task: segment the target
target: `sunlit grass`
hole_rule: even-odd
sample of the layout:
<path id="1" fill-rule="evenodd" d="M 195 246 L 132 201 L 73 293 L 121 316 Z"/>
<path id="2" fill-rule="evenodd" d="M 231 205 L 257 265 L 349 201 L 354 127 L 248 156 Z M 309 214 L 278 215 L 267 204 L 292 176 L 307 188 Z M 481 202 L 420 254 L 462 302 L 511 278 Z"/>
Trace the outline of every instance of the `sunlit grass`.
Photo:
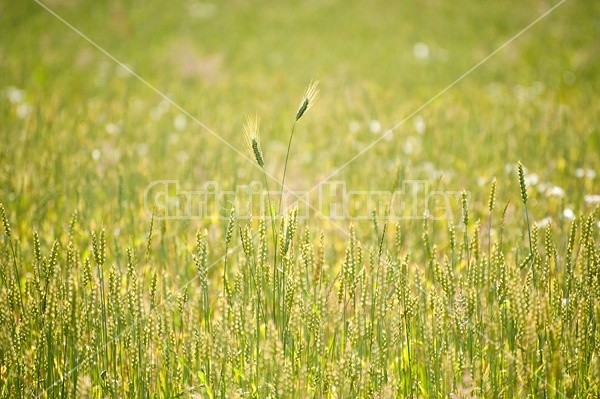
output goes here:
<path id="1" fill-rule="evenodd" d="M 562 398 L 599 396 L 600 374 L 598 339 L 600 162 L 598 4 L 568 2 L 409 120 L 405 118 L 555 3 L 466 4 L 309 2 L 260 5 L 189 2 L 131 4 L 50 1 L 46 4 L 241 152 L 246 128 L 251 164 L 33 2 L 11 2 L 0 6 L 0 213 L 0 397 L 246 397 L 385 398 L 401 397 Z M 161 209 L 145 207 L 144 189 L 157 180 L 178 180 L 181 190 L 201 190 L 210 181 L 223 191 L 258 181 L 270 203 L 250 221 L 242 199 L 191 220 L 162 220 Z M 403 190 L 403 182 L 420 181 L 424 188 L 402 211 L 414 217 L 406 220 L 386 218 L 402 204 L 370 203 L 356 194 L 345 218 L 326 220 L 333 211 L 317 201 L 322 179 L 344 182 L 347 192 Z M 306 205 L 279 202 L 287 190 L 310 191 L 310 217 L 303 218 Z M 304 85 L 318 77 L 320 100 L 306 113 L 314 99 Z M 425 193 L 446 192 L 449 208 L 439 208 Z M 383 140 L 338 172 L 338 168 L 383 135 Z M 421 218 L 427 205 L 433 218 Z"/>

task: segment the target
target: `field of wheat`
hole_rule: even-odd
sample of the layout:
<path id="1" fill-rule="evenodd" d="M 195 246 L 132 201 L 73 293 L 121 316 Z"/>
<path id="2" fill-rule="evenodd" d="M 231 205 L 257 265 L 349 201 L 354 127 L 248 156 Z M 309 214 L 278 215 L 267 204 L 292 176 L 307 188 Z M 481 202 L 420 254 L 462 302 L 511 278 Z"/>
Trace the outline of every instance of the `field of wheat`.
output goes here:
<path id="1" fill-rule="evenodd" d="M 211 1 L 27 0 L 0 4 L 0 398 L 598 398 L 600 393 L 600 59 L 600 3 L 577 0 L 484 2 L 414 1 Z"/>

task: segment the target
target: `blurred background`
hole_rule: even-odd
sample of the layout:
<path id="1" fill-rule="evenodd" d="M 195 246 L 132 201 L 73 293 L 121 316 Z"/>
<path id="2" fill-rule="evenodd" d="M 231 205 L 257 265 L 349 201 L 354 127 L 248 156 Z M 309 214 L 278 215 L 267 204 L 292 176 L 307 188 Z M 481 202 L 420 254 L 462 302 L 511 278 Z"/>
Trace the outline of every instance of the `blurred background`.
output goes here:
<path id="1" fill-rule="evenodd" d="M 500 201 L 520 198 L 514 165 L 520 159 L 528 170 L 534 219 L 564 219 L 565 208 L 575 213 L 595 206 L 592 195 L 599 194 L 600 134 L 598 129 L 600 73 L 600 3 L 568 0 L 416 114 L 419 108 L 555 5 L 554 1 L 456 2 L 440 0 L 416 1 L 195 1 L 123 1 L 30 0 L 0 3 L 0 112 L 1 121 L 0 186 L 2 200 L 20 223 L 62 231 L 75 208 L 92 225 L 128 226 L 134 234 L 139 222 L 147 226 L 149 218 L 142 207 L 145 186 L 158 179 L 178 180 L 185 190 L 199 189 L 209 180 L 226 189 L 263 178 L 261 172 L 215 136 L 243 152 L 242 126 L 247 113 L 261 116 L 261 137 L 267 172 L 281 178 L 287 141 L 298 105 L 311 78 L 321 81 L 319 101 L 297 125 L 286 182 L 292 190 L 308 191 L 374 141 L 378 143 L 330 178 L 346 182 L 348 190 L 391 190 L 399 173 L 400 179 L 424 179 L 439 189 L 471 192 L 474 212 L 486 210 L 491 179 L 498 178 Z M 210 222 L 182 221 L 175 228 Z M 181 108 L 205 125 L 201 126 L 181 112 Z M 140 77 L 133 76 L 117 62 L 123 63 Z M 182 108 L 169 103 L 159 92 Z"/>

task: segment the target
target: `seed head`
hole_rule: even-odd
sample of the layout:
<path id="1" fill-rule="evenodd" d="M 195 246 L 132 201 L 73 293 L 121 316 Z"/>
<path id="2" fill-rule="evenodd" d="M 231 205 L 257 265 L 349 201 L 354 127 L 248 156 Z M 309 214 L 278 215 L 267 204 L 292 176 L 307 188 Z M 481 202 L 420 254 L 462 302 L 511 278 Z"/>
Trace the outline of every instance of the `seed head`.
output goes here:
<path id="1" fill-rule="evenodd" d="M 226 232 L 226 236 L 225 240 L 227 247 L 230 243 L 232 238 L 233 233 L 234 225 L 236 218 L 235 207 L 232 205 L 230 212 L 230 215 L 228 224 Z"/>
<path id="2" fill-rule="evenodd" d="M 0 204 L 0 218 L 2 219 L 2 223 L 6 234 L 9 239 L 11 236 L 11 228 L 4 208 L 2 204 Z"/>
<path id="3" fill-rule="evenodd" d="M 260 144 L 260 141 L 258 133 L 259 131 L 259 118 L 257 114 L 254 118 L 247 116 L 246 119 L 247 119 L 243 129 L 244 131 L 245 146 L 247 150 L 256 161 L 260 167 L 264 167 L 264 161 Z"/>
<path id="4" fill-rule="evenodd" d="M 314 103 L 317 99 L 319 94 L 318 85 L 319 81 L 315 81 L 311 81 L 304 94 L 303 99 L 295 117 L 296 121 L 300 119 L 308 109 L 310 109 Z"/>
<path id="5" fill-rule="evenodd" d="M 495 206 L 495 202 L 496 186 L 497 182 L 495 178 L 492 183 L 489 200 L 488 204 L 488 208 L 490 212 L 492 212 Z"/>
<path id="6" fill-rule="evenodd" d="M 463 190 L 461 193 L 461 201 L 463 212 L 463 222 L 465 226 L 468 226 L 469 222 L 468 203 L 468 199 L 467 192 Z"/>
<path id="7" fill-rule="evenodd" d="M 521 193 L 521 197 L 524 204 L 526 205 L 527 203 L 528 198 L 527 193 L 527 189 L 525 179 L 523 166 L 519 160 L 518 165 L 518 175 Z"/>

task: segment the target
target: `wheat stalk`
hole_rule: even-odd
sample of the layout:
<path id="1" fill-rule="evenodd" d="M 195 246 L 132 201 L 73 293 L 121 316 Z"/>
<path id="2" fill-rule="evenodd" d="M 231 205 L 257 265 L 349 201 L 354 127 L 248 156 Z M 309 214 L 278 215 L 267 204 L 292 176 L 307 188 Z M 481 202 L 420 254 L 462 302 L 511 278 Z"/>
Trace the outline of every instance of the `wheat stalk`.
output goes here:
<path id="1" fill-rule="evenodd" d="M 281 185 L 280 199 L 278 213 L 281 213 L 283 201 L 283 192 L 285 185 L 285 181 L 291 146 L 297 121 L 314 105 L 318 97 L 319 91 L 318 87 L 319 81 L 312 80 L 309 84 L 305 92 L 300 106 L 296 114 L 289 139 L 287 148 L 283 174 Z"/>

